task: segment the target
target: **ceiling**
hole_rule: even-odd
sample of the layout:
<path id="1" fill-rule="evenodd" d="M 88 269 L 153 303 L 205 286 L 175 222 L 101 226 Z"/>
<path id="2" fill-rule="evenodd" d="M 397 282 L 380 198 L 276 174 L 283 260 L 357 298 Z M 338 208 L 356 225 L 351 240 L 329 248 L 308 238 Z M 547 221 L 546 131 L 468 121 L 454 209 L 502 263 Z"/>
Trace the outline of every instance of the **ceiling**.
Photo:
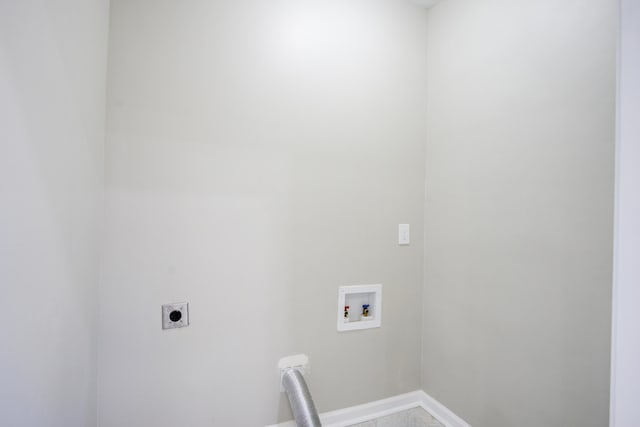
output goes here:
<path id="1" fill-rule="evenodd" d="M 426 8 L 429 8 L 433 6 L 441 0 L 409 0 L 413 3 L 417 4 Z"/>

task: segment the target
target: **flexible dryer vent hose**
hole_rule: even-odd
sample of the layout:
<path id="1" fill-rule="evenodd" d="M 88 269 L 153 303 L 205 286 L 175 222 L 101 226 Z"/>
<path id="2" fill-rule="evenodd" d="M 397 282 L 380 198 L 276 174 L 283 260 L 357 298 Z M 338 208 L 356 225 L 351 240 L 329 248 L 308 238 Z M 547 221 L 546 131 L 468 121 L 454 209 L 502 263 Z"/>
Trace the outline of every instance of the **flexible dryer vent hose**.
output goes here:
<path id="1" fill-rule="evenodd" d="M 298 370 L 291 368 L 283 372 L 282 383 L 287 394 L 290 405 L 297 427 L 322 427 L 321 423 L 310 393 L 303 376 Z"/>

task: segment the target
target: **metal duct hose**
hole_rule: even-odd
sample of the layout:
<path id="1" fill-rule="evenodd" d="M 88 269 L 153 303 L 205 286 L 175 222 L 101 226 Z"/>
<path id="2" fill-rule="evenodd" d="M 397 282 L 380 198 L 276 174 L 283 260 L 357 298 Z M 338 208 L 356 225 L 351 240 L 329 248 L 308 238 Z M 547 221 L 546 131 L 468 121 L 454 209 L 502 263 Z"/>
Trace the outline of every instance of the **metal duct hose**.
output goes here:
<path id="1" fill-rule="evenodd" d="M 322 427 L 321 423 L 310 393 L 302 374 L 296 369 L 290 368 L 283 373 L 282 380 L 283 386 L 287 394 L 290 405 L 297 427 Z"/>

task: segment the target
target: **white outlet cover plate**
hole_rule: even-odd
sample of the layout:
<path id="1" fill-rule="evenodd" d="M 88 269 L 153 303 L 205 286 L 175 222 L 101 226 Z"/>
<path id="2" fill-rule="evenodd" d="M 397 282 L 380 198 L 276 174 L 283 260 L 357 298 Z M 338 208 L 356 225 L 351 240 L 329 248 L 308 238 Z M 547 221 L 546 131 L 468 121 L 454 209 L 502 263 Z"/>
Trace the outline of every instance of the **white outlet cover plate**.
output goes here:
<path id="1" fill-rule="evenodd" d="M 185 327 L 189 325 L 189 319 L 188 302 L 182 302 L 176 303 L 166 304 L 162 306 L 162 325 L 163 329 L 169 329 Z M 172 320 L 172 313 L 174 313 L 174 319 L 176 316 L 174 312 L 179 312 L 179 319 L 175 320 Z"/>

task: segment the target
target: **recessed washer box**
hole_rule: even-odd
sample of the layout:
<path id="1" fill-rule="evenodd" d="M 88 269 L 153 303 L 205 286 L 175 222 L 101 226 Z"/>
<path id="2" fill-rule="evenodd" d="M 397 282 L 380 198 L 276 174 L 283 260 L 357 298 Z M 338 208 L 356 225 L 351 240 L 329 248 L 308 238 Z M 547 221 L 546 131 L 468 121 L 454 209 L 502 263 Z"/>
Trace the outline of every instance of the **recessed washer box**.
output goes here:
<path id="1" fill-rule="evenodd" d="M 359 285 L 343 286 L 339 287 L 337 322 L 337 331 L 361 330 L 362 329 L 377 328 L 381 326 L 382 310 L 382 284 L 372 284 L 370 285 Z"/>

